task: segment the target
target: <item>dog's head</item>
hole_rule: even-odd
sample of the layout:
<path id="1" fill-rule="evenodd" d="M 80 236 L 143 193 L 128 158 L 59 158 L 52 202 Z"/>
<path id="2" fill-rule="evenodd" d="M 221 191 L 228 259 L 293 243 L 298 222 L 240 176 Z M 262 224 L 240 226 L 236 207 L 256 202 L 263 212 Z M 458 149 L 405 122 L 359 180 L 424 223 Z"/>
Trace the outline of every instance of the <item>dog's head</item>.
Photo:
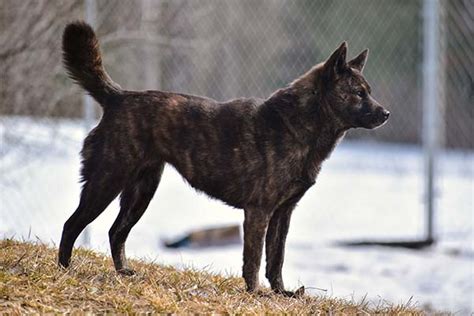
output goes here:
<path id="1" fill-rule="evenodd" d="M 322 91 L 326 106 L 330 106 L 339 119 L 348 127 L 353 128 L 361 127 L 371 129 L 381 126 L 386 122 L 389 116 L 390 112 L 380 105 L 371 95 L 371 87 L 365 79 L 362 73 L 368 54 L 368 49 L 365 50 L 352 60 L 346 62 L 347 49 L 347 45 L 345 41 L 331 55 L 322 67 L 321 78 L 323 87 Z"/>
<path id="2" fill-rule="evenodd" d="M 362 73 L 368 54 L 367 48 L 356 57 L 350 61 L 346 61 L 347 45 L 345 41 L 331 55 L 326 62 L 319 64 L 303 77 L 306 87 L 311 86 L 321 106 L 327 111 L 331 112 L 344 129 L 361 127 L 371 129 L 381 126 L 386 122 L 390 114 L 390 112 L 380 105 L 371 95 L 371 87 L 365 79 Z"/>

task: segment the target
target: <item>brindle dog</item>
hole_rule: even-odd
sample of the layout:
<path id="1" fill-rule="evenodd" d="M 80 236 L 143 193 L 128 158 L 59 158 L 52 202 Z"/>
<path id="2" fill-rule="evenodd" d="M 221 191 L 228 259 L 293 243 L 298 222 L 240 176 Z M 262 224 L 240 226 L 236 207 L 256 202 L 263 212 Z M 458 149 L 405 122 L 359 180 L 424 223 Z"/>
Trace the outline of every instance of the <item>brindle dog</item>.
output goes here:
<path id="1" fill-rule="evenodd" d="M 65 267 L 69 265 L 73 245 L 81 231 L 98 216 L 121 193 L 120 212 L 109 232 L 111 251 L 115 267 L 119 273 L 130 275 L 134 273 L 126 264 L 124 245 L 130 231 L 144 213 L 158 186 L 165 163 L 169 163 L 196 189 L 237 208 L 244 209 L 243 275 L 248 291 L 254 291 L 258 285 L 258 276 L 264 243 L 266 244 L 266 276 L 275 292 L 290 296 L 295 294 L 285 290 L 282 277 L 285 243 L 292 212 L 297 202 L 314 183 L 323 162 L 348 130 L 360 127 L 370 129 L 380 126 L 388 119 L 389 113 L 371 95 L 371 89 L 362 74 L 368 50 L 346 63 L 347 43 L 342 43 L 326 62 L 320 63 L 286 87 L 276 91 L 266 99 L 246 98 L 232 100 L 222 103 L 208 98 L 184 94 L 158 91 L 127 91 L 112 81 L 103 68 L 98 41 L 92 28 L 83 22 L 75 22 L 66 27 L 63 37 L 64 64 L 71 78 L 83 87 L 103 108 L 103 118 L 85 139 L 82 151 L 82 175 L 83 187 L 78 208 L 65 223 L 59 250 L 59 264 Z"/>

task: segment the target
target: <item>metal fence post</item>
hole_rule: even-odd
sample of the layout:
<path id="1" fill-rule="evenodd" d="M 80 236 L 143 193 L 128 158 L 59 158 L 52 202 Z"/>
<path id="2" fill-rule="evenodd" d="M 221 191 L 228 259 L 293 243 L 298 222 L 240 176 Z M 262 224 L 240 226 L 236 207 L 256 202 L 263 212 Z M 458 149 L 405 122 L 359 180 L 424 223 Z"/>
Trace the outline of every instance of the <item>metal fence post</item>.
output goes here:
<path id="1" fill-rule="evenodd" d="M 84 93 L 83 102 L 83 111 L 84 129 L 86 134 L 91 130 L 94 125 L 95 119 L 95 114 L 94 101 L 90 95 Z M 85 0 L 85 21 L 94 27 L 96 23 L 96 13 L 97 11 L 96 0 Z M 82 237 L 81 241 L 84 246 L 90 246 L 90 228 L 86 227 L 82 233 Z"/>
<path id="2" fill-rule="evenodd" d="M 438 86 L 439 82 L 438 78 L 439 56 L 439 0 L 424 0 L 423 5 L 423 90 L 422 94 L 423 106 L 423 135 L 424 163 L 424 192 L 426 219 L 426 236 L 427 240 L 434 240 L 434 223 L 436 178 L 436 160 L 439 148 L 439 106 L 438 102 L 439 92 Z"/>

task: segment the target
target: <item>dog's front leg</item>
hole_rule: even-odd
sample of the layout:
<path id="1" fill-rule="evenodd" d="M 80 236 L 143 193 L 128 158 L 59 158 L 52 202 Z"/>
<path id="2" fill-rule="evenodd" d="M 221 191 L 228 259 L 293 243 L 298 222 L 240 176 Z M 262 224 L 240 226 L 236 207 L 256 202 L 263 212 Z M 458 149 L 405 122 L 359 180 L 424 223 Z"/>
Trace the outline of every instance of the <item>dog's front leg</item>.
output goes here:
<path id="1" fill-rule="evenodd" d="M 252 292 L 258 287 L 258 276 L 261 260 L 265 236 L 271 214 L 266 213 L 265 210 L 256 208 L 256 209 L 245 209 L 244 230 L 244 242 L 243 261 L 244 261 L 243 268 L 243 277 L 246 283 L 247 291 Z"/>
<path id="2" fill-rule="evenodd" d="M 271 287 L 275 292 L 283 294 L 287 296 L 294 296 L 294 293 L 285 290 L 282 276 L 282 269 L 284 260 L 285 248 L 285 244 L 290 222 L 291 216 L 294 206 L 294 204 L 290 205 L 282 205 L 275 211 L 271 218 L 266 236 L 266 278 L 269 280 Z"/>

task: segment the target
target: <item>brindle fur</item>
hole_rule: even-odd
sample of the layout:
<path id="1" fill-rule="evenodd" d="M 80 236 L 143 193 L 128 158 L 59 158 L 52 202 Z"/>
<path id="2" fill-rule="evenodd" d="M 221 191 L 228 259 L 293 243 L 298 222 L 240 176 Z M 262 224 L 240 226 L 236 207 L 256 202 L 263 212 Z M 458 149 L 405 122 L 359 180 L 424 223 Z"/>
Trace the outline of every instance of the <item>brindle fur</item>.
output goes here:
<path id="1" fill-rule="evenodd" d="M 134 274 L 126 262 L 124 247 L 129 232 L 144 213 L 158 186 L 165 162 L 171 164 L 192 187 L 245 212 L 244 226 L 243 275 L 248 291 L 254 291 L 258 284 L 258 274 L 264 243 L 266 244 L 266 275 L 274 291 L 290 296 L 294 293 L 285 290 L 282 278 L 285 243 L 292 211 L 299 200 L 314 183 L 323 163 L 348 129 L 357 127 L 374 128 L 384 123 L 389 115 L 370 95 L 370 87 L 361 73 L 367 57 L 367 49 L 353 60 L 346 62 L 347 46 L 345 42 L 323 63 L 317 65 L 286 87 L 275 92 L 268 99 L 244 98 L 221 103 L 208 98 L 184 94 L 158 91 L 125 91 L 111 80 L 103 68 L 98 42 L 92 28 L 83 22 L 75 22 L 66 27 L 63 37 L 64 62 L 70 76 L 94 97 L 103 108 L 103 118 L 85 139 L 82 154 L 82 175 L 83 187 L 78 208 L 65 223 L 59 250 L 59 263 L 66 268 L 69 264 L 73 245 L 80 232 L 102 212 L 114 198 L 121 194 L 120 212 L 109 232 L 112 256 L 116 270 L 124 274 Z"/>

